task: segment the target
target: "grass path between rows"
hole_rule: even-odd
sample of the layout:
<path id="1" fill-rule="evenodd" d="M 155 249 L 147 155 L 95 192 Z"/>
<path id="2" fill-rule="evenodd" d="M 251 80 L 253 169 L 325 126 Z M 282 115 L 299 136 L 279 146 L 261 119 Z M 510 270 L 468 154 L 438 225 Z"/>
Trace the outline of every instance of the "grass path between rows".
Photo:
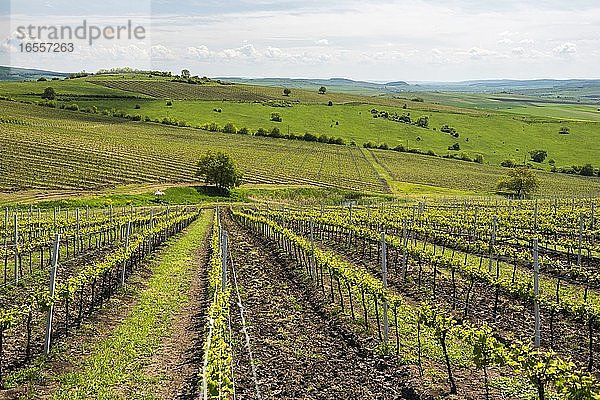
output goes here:
<path id="1" fill-rule="evenodd" d="M 75 370 L 58 377 L 59 387 L 52 399 L 155 399 L 151 389 L 160 383 L 160 377 L 152 377 L 145 372 L 147 366 L 160 349 L 161 341 L 170 334 L 174 318 L 189 301 L 189 292 L 191 281 L 200 267 L 196 254 L 204 239 L 212 221 L 212 212 L 204 212 L 202 216 L 188 228 L 184 234 L 171 242 L 151 263 L 150 267 L 152 274 L 147 287 L 139 296 L 139 301 L 128 316 L 114 330 L 106 339 L 98 343 L 89 356 L 82 360 Z"/>

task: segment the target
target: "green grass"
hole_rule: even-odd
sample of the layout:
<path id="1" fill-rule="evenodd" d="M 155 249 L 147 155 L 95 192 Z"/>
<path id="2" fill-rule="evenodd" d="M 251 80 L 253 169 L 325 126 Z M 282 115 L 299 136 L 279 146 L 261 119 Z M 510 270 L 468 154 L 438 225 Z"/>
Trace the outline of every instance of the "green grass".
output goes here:
<path id="1" fill-rule="evenodd" d="M 232 122 L 238 129 L 246 126 L 252 133 L 261 128 L 270 130 L 276 127 L 283 133 L 327 135 L 341 138 L 361 145 L 366 142 L 386 143 L 391 147 L 401 145 L 426 151 L 430 150 L 440 155 L 452 153 L 447 147 L 459 142 L 461 150 L 453 153 L 464 153 L 472 158 L 477 154 L 483 155 L 485 162 L 496 166 L 506 159 L 513 159 L 517 161 L 529 160 L 529 151 L 542 148 L 548 152 L 548 159 L 539 167 L 551 169 L 547 161 L 553 158 L 558 166 L 582 165 L 586 163 L 598 163 L 597 156 L 600 151 L 600 112 L 590 111 L 590 106 L 544 105 L 539 107 L 525 106 L 501 112 L 489 111 L 478 113 L 439 110 L 403 109 L 399 102 L 395 106 L 370 104 L 370 98 L 362 97 L 364 103 L 335 104 L 331 108 L 325 104 L 295 104 L 291 107 L 273 107 L 261 102 L 174 100 L 172 106 L 167 106 L 165 100 L 121 99 L 99 99 L 76 102 L 82 108 L 94 105 L 100 110 L 113 109 L 157 120 L 167 117 L 198 127 L 213 122 L 221 126 Z M 373 108 L 399 114 L 409 112 L 414 119 L 426 114 L 430 119 L 430 129 L 423 129 L 415 126 L 372 117 L 370 112 Z M 445 124 L 454 127 L 459 133 L 459 138 L 455 138 L 438 130 Z M 283 119 L 280 123 L 270 121 L 271 113 L 279 113 Z M 567 125 L 571 131 L 571 135 L 561 135 L 558 130 Z M 579 121 L 589 114 L 597 118 L 590 121 Z M 142 109 L 133 108 L 139 104 Z"/>
<path id="2" fill-rule="evenodd" d="M 204 238 L 212 220 L 210 213 L 206 213 L 189 228 L 183 236 L 170 241 L 171 246 L 165 249 L 151 264 L 152 275 L 145 290 L 140 294 L 138 302 L 131 313 L 107 338 L 95 345 L 92 351 L 73 372 L 68 372 L 58 377 L 60 385 L 52 399 L 153 399 L 152 388 L 160 384 L 161 377 L 151 377 L 144 371 L 152 357 L 159 350 L 162 339 L 170 334 L 171 325 L 175 316 L 189 300 L 188 291 L 198 266 L 195 253 Z"/>
<path id="3" fill-rule="evenodd" d="M 168 188 L 163 191 L 164 195 L 156 196 L 153 191 L 139 194 L 115 194 L 100 196 L 85 196 L 69 197 L 61 200 L 43 201 L 36 204 L 37 207 L 50 209 L 58 207 L 62 209 L 70 208 L 97 207 L 106 207 L 111 206 L 118 207 L 131 206 L 136 207 L 157 204 L 183 205 L 184 204 L 197 204 L 218 201 L 227 201 L 238 200 L 221 195 L 211 188 L 190 186 L 191 187 L 174 187 Z M 29 207 L 27 204 L 22 206 Z"/>

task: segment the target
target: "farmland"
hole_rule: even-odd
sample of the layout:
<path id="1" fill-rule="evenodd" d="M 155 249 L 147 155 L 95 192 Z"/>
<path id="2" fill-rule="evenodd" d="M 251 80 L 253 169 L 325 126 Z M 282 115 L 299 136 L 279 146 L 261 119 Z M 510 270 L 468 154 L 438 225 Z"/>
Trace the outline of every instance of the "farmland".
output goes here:
<path id="1" fill-rule="evenodd" d="M 364 143 L 386 144 L 391 148 L 400 145 L 423 152 L 431 151 L 439 155 L 465 155 L 471 158 L 481 154 L 485 163 L 498 166 L 503 160 L 510 159 L 520 162 L 529 160 L 529 151 L 539 149 L 547 150 L 547 160 L 535 166 L 548 170 L 553 166 L 568 167 L 596 162 L 599 117 L 596 106 L 537 102 L 534 98 L 500 97 L 460 94 L 436 94 L 406 93 L 400 99 L 398 95 L 364 96 L 340 93 L 327 93 L 323 95 L 304 89 L 294 89 L 289 96 L 282 96 L 282 88 L 241 85 L 224 85 L 213 82 L 195 85 L 136 75 L 110 75 L 81 79 L 53 82 L 0 83 L 0 93 L 12 98 L 36 102 L 46 86 L 55 86 L 59 103 L 75 103 L 82 109 L 94 106 L 100 111 L 113 110 L 159 121 L 165 118 L 194 127 L 214 123 L 220 127 L 230 123 L 239 129 L 243 127 L 254 133 L 260 128 L 270 130 L 277 128 L 284 133 L 325 135 L 342 138 L 348 143 L 353 142 L 360 146 Z M 400 115 L 408 114 L 415 120 L 422 116 L 429 116 L 428 129 L 383 118 L 374 118 L 371 110 Z M 444 125 L 454 128 L 460 136 L 454 137 L 439 130 Z M 281 122 L 272 122 L 270 117 L 273 112 L 281 116 Z M 569 128 L 570 134 L 562 136 L 559 132 L 562 127 Z M 423 97 L 428 101 L 424 103 L 409 100 L 416 97 Z M 460 151 L 448 151 L 455 142 L 459 144 Z"/>
<path id="2" fill-rule="evenodd" d="M 585 105 L 540 103 L 539 110 L 518 102 L 496 110 L 487 96 L 459 94 L 422 94 L 424 102 L 384 95 L 374 96 L 295 89 L 284 97 L 281 88 L 219 83 L 187 84 L 156 76 L 119 74 L 56 81 L 0 83 L 0 201 L 5 217 L 0 219 L 0 398 L 105 399 L 354 398 L 377 399 L 594 399 L 600 394 L 600 281 L 597 275 L 600 259 L 598 219 L 600 178 L 550 173 L 551 164 L 528 161 L 527 151 L 544 147 L 557 166 L 597 164 L 599 123 Z M 206 185 L 196 174 L 198 160 L 209 151 L 228 153 L 242 173 L 241 185 L 227 193 Z M 531 162 L 539 186 L 532 199 L 507 199 L 496 185 L 511 169 L 497 165 L 506 158 Z M 384 117 L 393 114 L 429 115 L 428 129 Z M 274 129 L 295 135 L 314 134 L 314 140 L 253 135 L 259 128 Z M 442 157 L 457 140 L 462 155 L 483 155 L 483 163 Z M 438 156 L 363 147 L 364 142 L 436 152 Z M 246 134 L 200 128 L 207 123 L 249 128 Z M 55 103 L 36 104 L 47 85 L 56 89 Z M 316 141 L 320 135 L 343 139 L 343 145 Z M 438 130 L 444 123 L 459 131 L 458 138 Z M 278 113 L 283 122 L 272 122 L 271 113 Z M 571 133 L 557 133 L 565 125 Z"/>

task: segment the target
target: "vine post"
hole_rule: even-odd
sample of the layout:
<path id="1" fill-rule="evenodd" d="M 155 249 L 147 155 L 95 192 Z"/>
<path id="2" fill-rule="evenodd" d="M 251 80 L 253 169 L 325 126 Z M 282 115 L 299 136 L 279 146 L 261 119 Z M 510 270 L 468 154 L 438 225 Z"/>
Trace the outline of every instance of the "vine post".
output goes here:
<path id="1" fill-rule="evenodd" d="M 124 251 L 126 252 L 129 246 L 129 242 L 131 229 L 131 219 L 127 224 L 126 234 L 126 238 L 124 246 Z M 124 285 L 125 282 L 126 266 L 127 261 L 124 258 L 121 274 L 121 285 Z"/>
<path id="2" fill-rule="evenodd" d="M 18 225 L 18 215 L 16 212 L 14 215 L 14 273 L 15 285 L 18 285 L 19 281 L 18 267 L 19 255 L 19 251 L 18 242 L 19 238 Z"/>
<path id="3" fill-rule="evenodd" d="M 310 222 L 310 230 L 311 252 L 311 256 L 310 260 L 311 266 L 311 273 L 313 281 L 314 282 L 316 282 L 317 278 L 317 271 L 314 252 L 314 222 L 312 217 L 311 215 Z"/>
<path id="4" fill-rule="evenodd" d="M 381 232 L 381 245 L 382 267 L 382 280 L 384 288 L 387 289 L 387 248 L 385 238 L 385 232 Z M 389 335 L 388 310 L 387 299 L 384 298 L 382 301 L 383 307 L 383 313 L 384 335 L 384 340 L 387 345 Z"/>
<path id="5" fill-rule="evenodd" d="M 51 268 L 50 272 L 49 293 L 49 297 L 51 302 L 55 294 L 56 282 L 56 277 L 58 262 L 60 239 L 60 234 L 56 234 L 53 249 Z M 49 307 L 47 315 L 46 326 L 45 338 L 44 345 L 44 353 L 45 355 L 49 354 L 51 342 L 52 323 L 54 307 L 52 302 Z"/>
<path id="6" fill-rule="evenodd" d="M 538 239 L 534 237 L 533 241 L 534 275 L 534 307 L 535 329 L 535 347 L 538 348 L 540 347 L 541 338 L 540 327 L 540 317 L 539 294 L 539 264 L 538 243 Z"/>

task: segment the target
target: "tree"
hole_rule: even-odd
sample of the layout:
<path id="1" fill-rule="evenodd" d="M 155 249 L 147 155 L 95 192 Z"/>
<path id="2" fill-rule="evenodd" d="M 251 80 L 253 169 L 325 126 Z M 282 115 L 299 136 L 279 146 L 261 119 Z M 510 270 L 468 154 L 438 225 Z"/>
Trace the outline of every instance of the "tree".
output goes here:
<path id="1" fill-rule="evenodd" d="M 191 75 L 189 70 L 185 69 L 184 68 L 181 72 L 181 74 L 182 78 L 189 79 Z"/>
<path id="2" fill-rule="evenodd" d="M 547 152 L 544 150 L 534 150 L 529 152 L 532 161 L 539 163 L 541 163 L 545 160 L 547 156 Z"/>
<path id="3" fill-rule="evenodd" d="M 207 183 L 215 186 L 220 190 L 224 192 L 228 192 L 233 188 L 239 186 L 242 176 L 233 159 L 223 152 L 214 152 L 210 151 L 201 157 L 197 165 L 197 171 L 196 176 L 202 179 Z"/>
<path id="4" fill-rule="evenodd" d="M 289 96 L 291 93 L 292 92 L 291 89 L 287 88 L 284 88 L 283 92 L 284 96 Z"/>
<path id="5" fill-rule="evenodd" d="M 539 186 L 538 178 L 537 177 L 532 170 L 524 167 L 519 167 L 511 170 L 508 175 L 500 179 L 497 186 L 500 191 L 504 189 L 514 193 L 519 197 L 529 195 L 536 191 Z"/>
<path id="6" fill-rule="evenodd" d="M 51 100 L 55 100 L 56 96 L 55 90 L 51 87 L 49 87 L 45 89 L 41 97 L 43 99 Z"/>
<path id="7" fill-rule="evenodd" d="M 582 167 L 579 173 L 580 175 L 585 176 L 593 176 L 595 171 L 593 166 L 592 165 L 588 163 Z"/>
<path id="8" fill-rule="evenodd" d="M 325 94 L 327 90 L 326 87 L 322 86 L 319 89 L 318 93 L 321 94 Z"/>
<path id="9" fill-rule="evenodd" d="M 422 116 L 418 118 L 415 123 L 416 125 L 422 128 L 428 128 L 429 124 L 429 120 L 428 116 Z"/>

